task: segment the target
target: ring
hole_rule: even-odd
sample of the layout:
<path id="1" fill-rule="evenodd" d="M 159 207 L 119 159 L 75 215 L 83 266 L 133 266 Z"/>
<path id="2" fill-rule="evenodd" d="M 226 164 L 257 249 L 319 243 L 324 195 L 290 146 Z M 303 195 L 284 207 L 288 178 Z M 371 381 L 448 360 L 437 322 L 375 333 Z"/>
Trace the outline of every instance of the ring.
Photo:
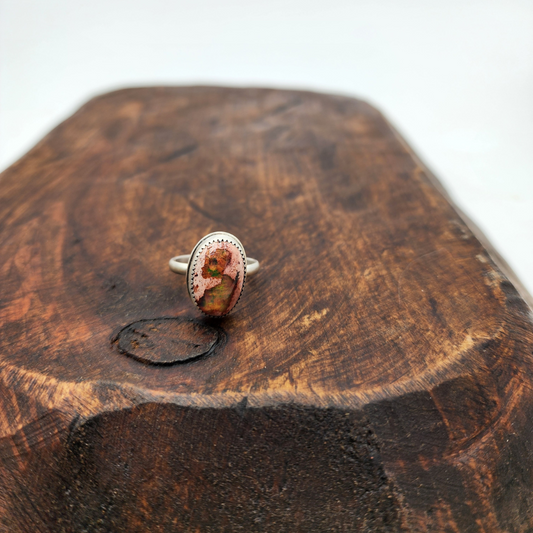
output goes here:
<path id="1" fill-rule="evenodd" d="M 221 317 L 230 313 L 241 297 L 247 275 L 255 274 L 259 269 L 260 263 L 255 259 L 247 258 L 242 243 L 233 235 L 226 232 L 218 231 L 204 236 L 195 246 L 191 254 L 176 256 L 169 260 L 170 270 L 178 274 L 186 275 L 188 292 L 191 299 L 200 310 L 208 316 Z"/>

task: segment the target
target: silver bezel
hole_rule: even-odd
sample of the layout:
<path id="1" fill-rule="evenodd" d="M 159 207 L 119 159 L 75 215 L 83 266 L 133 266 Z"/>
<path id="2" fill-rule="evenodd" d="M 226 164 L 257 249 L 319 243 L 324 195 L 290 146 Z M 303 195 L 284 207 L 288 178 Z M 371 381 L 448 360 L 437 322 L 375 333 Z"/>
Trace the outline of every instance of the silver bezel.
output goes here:
<path id="1" fill-rule="evenodd" d="M 243 293 L 246 280 L 247 270 L 247 260 L 244 248 L 241 242 L 233 235 L 229 233 L 221 231 L 217 231 L 203 237 L 196 245 L 191 253 L 186 275 L 188 292 L 189 296 L 198 309 L 207 316 L 212 317 L 223 317 L 230 313 L 237 305 Z M 194 282 L 194 274 L 198 259 L 203 249 L 207 246 L 216 242 L 228 242 L 237 247 L 242 257 L 244 268 L 244 276 L 243 283 L 239 297 L 236 303 L 232 309 L 223 315 L 208 315 L 200 309 L 195 299 L 193 290 Z"/>

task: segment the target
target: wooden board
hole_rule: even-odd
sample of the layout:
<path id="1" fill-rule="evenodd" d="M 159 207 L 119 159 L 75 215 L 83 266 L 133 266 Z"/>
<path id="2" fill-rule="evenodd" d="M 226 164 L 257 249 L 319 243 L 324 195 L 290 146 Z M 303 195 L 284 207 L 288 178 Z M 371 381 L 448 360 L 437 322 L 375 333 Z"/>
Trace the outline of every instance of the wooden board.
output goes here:
<path id="1" fill-rule="evenodd" d="M 91 100 L 0 176 L 0 532 L 353 532 L 368 531 L 525 532 L 533 529 L 533 331 L 531 310 L 422 165 L 376 109 L 351 98 L 290 91 L 193 87 L 136 89 L 114 92 Z M 202 236 L 217 229 L 234 233 L 263 268 L 247 285 L 235 312 L 221 320 L 202 318 L 188 298 L 184 280 L 167 269 L 169 257 L 190 251 Z"/>

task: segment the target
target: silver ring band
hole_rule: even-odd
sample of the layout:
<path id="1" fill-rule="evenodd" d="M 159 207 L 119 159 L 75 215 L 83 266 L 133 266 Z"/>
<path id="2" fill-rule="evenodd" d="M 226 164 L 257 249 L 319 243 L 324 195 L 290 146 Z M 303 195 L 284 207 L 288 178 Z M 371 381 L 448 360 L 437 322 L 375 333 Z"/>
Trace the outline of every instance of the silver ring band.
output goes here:
<path id="1" fill-rule="evenodd" d="M 223 317 L 230 313 L 240 299 L 247 276 L 258 272 L 260 265 L 258 261 L 247 257 L 242 244 L 238 238 L 228 232 L 218 231 L 204 236 L 196 245 L 190 254 L 176 256 L 169 260 L 170 270 L 175 273 L 185 275 L 188 293 L 192 301 L 204 314 L 214 317 Z"/>
<path id="2" fill-rule="evenodd" d="M 186 275 L 191 254 L 183 254 L 185 255 L 175 256 L 169 260 L 169 266 L 171 271 L 178 274 L 182 275 Z M 248 257 L 246 259 L 247 266 L 246 273 L 247 276 L 255 274 L 259 269 L 260 263 L 255 259 Z"/>

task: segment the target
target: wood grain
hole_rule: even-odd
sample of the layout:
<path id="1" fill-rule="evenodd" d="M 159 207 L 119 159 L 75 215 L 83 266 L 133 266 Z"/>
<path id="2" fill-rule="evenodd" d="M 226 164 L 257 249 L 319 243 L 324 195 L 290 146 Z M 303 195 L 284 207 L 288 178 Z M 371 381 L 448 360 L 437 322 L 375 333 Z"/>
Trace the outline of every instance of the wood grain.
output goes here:
<path id="1" fill-rule="evenodd" d="M 364 532 L 527 532 L 533 530 L 533 315 L 493 253 L 472 232 L 422 164 L 378 111 L 356 99 L 295 91 L 190 87 L 132 89 L 110 93 L 91 100 L 0 176 L 0 532 Z M 235 312 L 220 321 L 200 316 L 188 298 L 184 280 L 168 270 L 169 257 L 190 251 L 202 235 L 219 230 L 234 233 L 263 269 L 249 280 Z"/>

